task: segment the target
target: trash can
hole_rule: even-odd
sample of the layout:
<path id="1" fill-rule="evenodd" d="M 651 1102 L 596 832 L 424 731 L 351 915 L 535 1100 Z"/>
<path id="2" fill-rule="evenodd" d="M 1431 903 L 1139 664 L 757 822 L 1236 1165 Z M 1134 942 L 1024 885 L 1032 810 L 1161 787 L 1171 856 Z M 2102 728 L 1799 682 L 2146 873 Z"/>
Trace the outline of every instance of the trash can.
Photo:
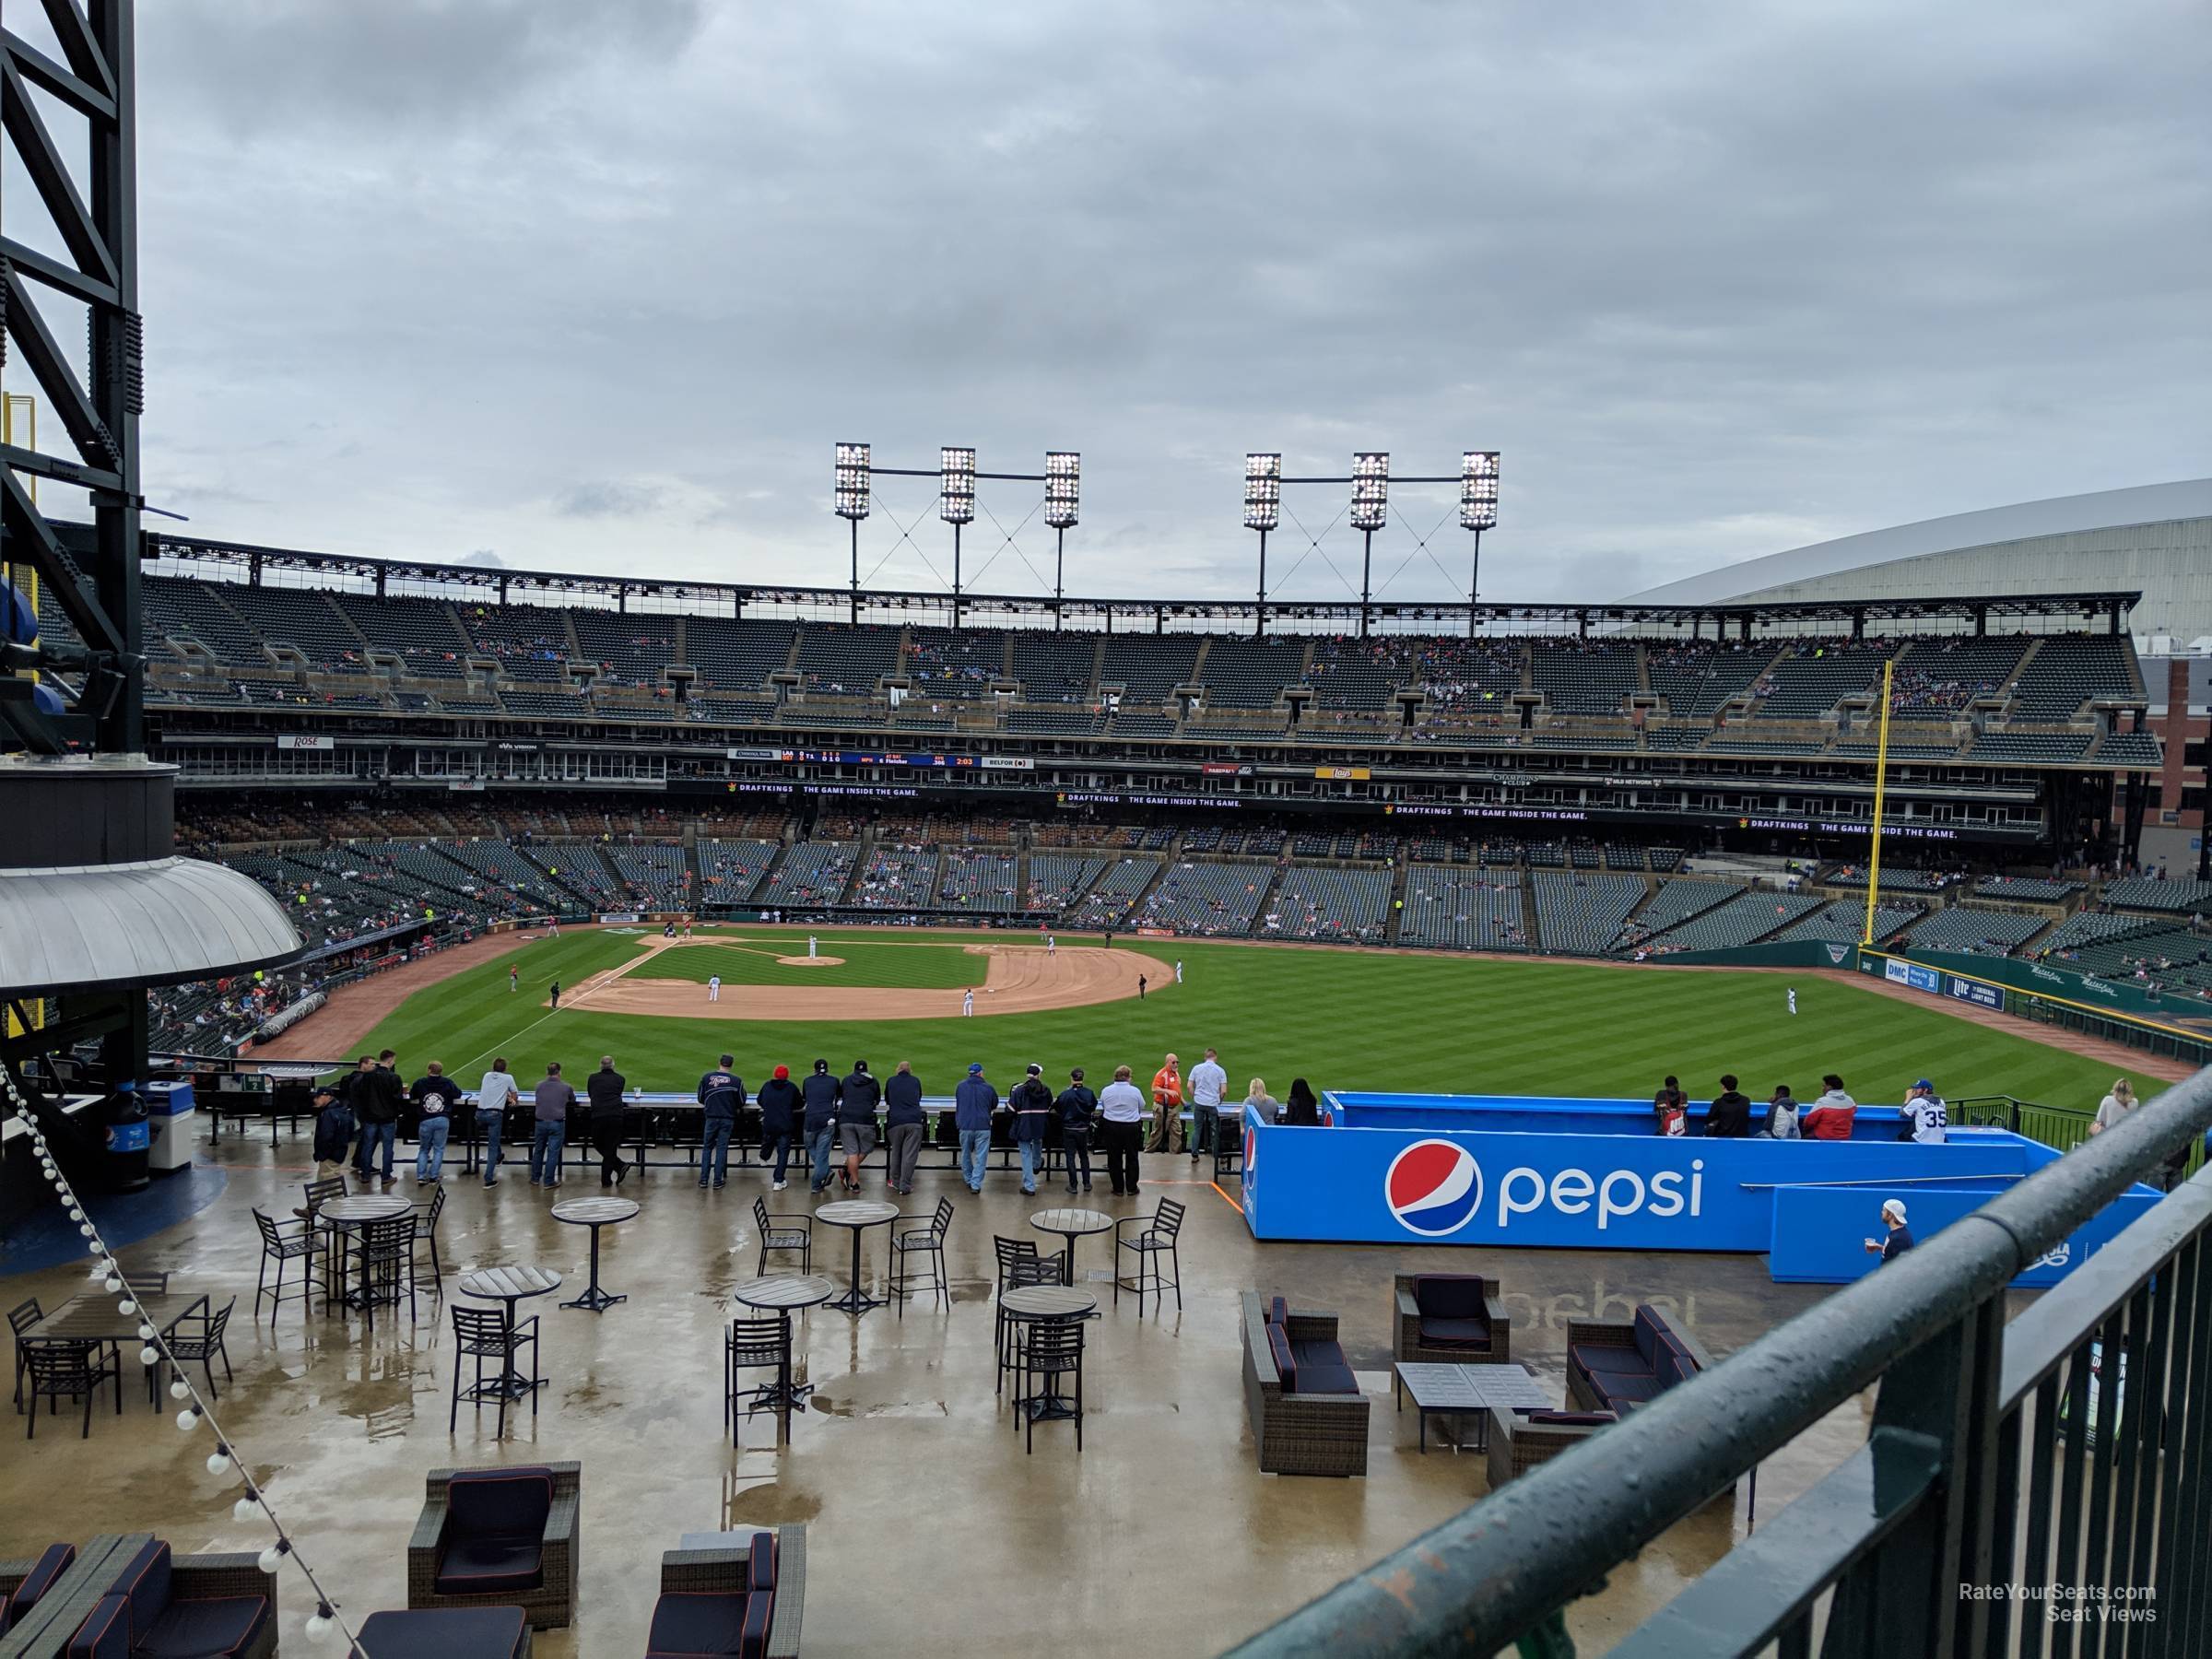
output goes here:
<path id="1" fill-rule="evenodd" d="M 141 1191 L 149 1184 L 148 1159 L 150 1130 L 147 1107 L 135 1082 L 127 1080 L 120 1084 L 104 1105 L 109 1190 L 121 1193 Z"/>

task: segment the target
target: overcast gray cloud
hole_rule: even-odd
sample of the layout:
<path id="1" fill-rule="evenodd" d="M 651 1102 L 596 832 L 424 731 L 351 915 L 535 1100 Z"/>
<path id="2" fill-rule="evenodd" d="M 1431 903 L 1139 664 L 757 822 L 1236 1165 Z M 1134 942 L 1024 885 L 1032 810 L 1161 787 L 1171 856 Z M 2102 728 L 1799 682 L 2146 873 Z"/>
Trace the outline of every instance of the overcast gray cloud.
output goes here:
<path id="1" fill-rule="evenodd" d="M 1048 446 L 1084 451 L 1085 518 L 1068 543 L 1070 588 L 1106 593 L 1249 591 L 1253 546 L 1238 523 L 1242 453 L 1281 448 L 1294 469 L 1343 473 L 1354 448 L 1388 448 L 1400 472 L 1453 472 L 1465 446 L 1505 452 L 1504 522 L 1486 547 L 1486 597 L 1607 596 L 1813 538 L 2017 500 L 2205 473 L 2212 374 L 2212 35 L 2197 0 L 2077 6 L 1850 4 L 1665 8 L 1534 5 L 755 6 L 570 0 L 166 0 L 139 7 L 150 492 L 218 535 L 359 551 L 698 576 L 841 581 L 845 528 L 828 512 L 831 442 L 865 438 L 887 465 L 933 465 L 939 443 L 975 443 L 988 470 L 1039 471 Z M 1441 596 L 1465 580 L 1465 547 L 1438 491 L 1408 491 L 1375 557 L 1391 597 Z M 932 585 L 950 551 L 926 482 L 886 480 L 862 552 L 883 583 Z M 1322 549 L 1288 524 L 1270 559 L 1288 596 L 1343 596 L 1359 559 L 1335 490 L 1288 495 Z M 981 586 L 1033 592 L 1051 555 L 1040 516 L 982 573 Z M 1014 486 L 984 487 L 983 504 L 1010 531 L 1035 504 Z M 1002 541 L 986 517 L 967 542 L 971 577 Z"/>

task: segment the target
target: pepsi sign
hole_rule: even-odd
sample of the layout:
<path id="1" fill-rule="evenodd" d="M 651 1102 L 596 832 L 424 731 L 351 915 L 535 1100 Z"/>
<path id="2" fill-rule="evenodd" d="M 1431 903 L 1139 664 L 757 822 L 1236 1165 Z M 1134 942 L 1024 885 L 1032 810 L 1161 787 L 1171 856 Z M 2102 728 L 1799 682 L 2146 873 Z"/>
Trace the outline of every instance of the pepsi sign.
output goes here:
<path id="1" fill-rule="evenodd" d="M 1393 1218 L 1405 1229 L 1426 1237 L 1440 1237 L 1458 1230 L 1473 1218 L 1483 1201 L 1483 1182 L 1479 1165 L 1465 1147 L 1442 1139 L 1423 1139 L 1405 1147 L 1392 1159 L 1384 1178 L 1384 1201 Z"/>

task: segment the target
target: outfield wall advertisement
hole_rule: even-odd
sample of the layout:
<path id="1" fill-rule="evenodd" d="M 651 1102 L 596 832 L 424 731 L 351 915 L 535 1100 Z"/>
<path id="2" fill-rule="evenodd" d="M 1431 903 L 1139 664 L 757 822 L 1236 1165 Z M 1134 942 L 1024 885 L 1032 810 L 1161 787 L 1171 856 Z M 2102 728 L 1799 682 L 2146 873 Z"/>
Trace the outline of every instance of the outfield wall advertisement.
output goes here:
<path id="1" fill-rule="evenodd" d="M 1858 1275 L 1864 1237 L 1877 1232 L 1880 1202 L 1893 1196 L 1917 1205 L 1921 1192 L 1971 1195 L 1930 1201 L 1927 1222 L 1940 1226 L 2060 1156 L 2008 1130 L 1954 1128 L 1944 1145 L 1899 1140 L 1895 1108 L 1862 1107 L 1857 1138 L 1842 1142 L 1656 1135 L 1648 1101 L 1331 1093 L 1327 1125 L 1298 1128 L 1245 1117 L 1241 1205 L 1248 1226 L 1260 1240 L 1772 1253 L 1775 1277 L 1830 1283 Z M 2043 1261 L 2022 1284 L 2052 1282 L 2135 1218 L 2136 1202 L 2087 1226 L 2064 1259 Z"/>

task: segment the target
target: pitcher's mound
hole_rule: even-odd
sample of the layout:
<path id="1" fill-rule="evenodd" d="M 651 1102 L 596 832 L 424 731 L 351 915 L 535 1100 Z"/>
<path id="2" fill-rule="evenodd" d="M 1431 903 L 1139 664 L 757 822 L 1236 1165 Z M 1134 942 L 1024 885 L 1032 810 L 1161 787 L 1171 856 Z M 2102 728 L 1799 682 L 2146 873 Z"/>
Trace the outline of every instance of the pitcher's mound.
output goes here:
<path id="1" fill-rule="evenodd" d="M 805 968 L 843 965 L 844 959 L 829 955 L 807 956 L 795 955 L 792 956 L 779 956 L 776 959 L 780 964 Z"/>

